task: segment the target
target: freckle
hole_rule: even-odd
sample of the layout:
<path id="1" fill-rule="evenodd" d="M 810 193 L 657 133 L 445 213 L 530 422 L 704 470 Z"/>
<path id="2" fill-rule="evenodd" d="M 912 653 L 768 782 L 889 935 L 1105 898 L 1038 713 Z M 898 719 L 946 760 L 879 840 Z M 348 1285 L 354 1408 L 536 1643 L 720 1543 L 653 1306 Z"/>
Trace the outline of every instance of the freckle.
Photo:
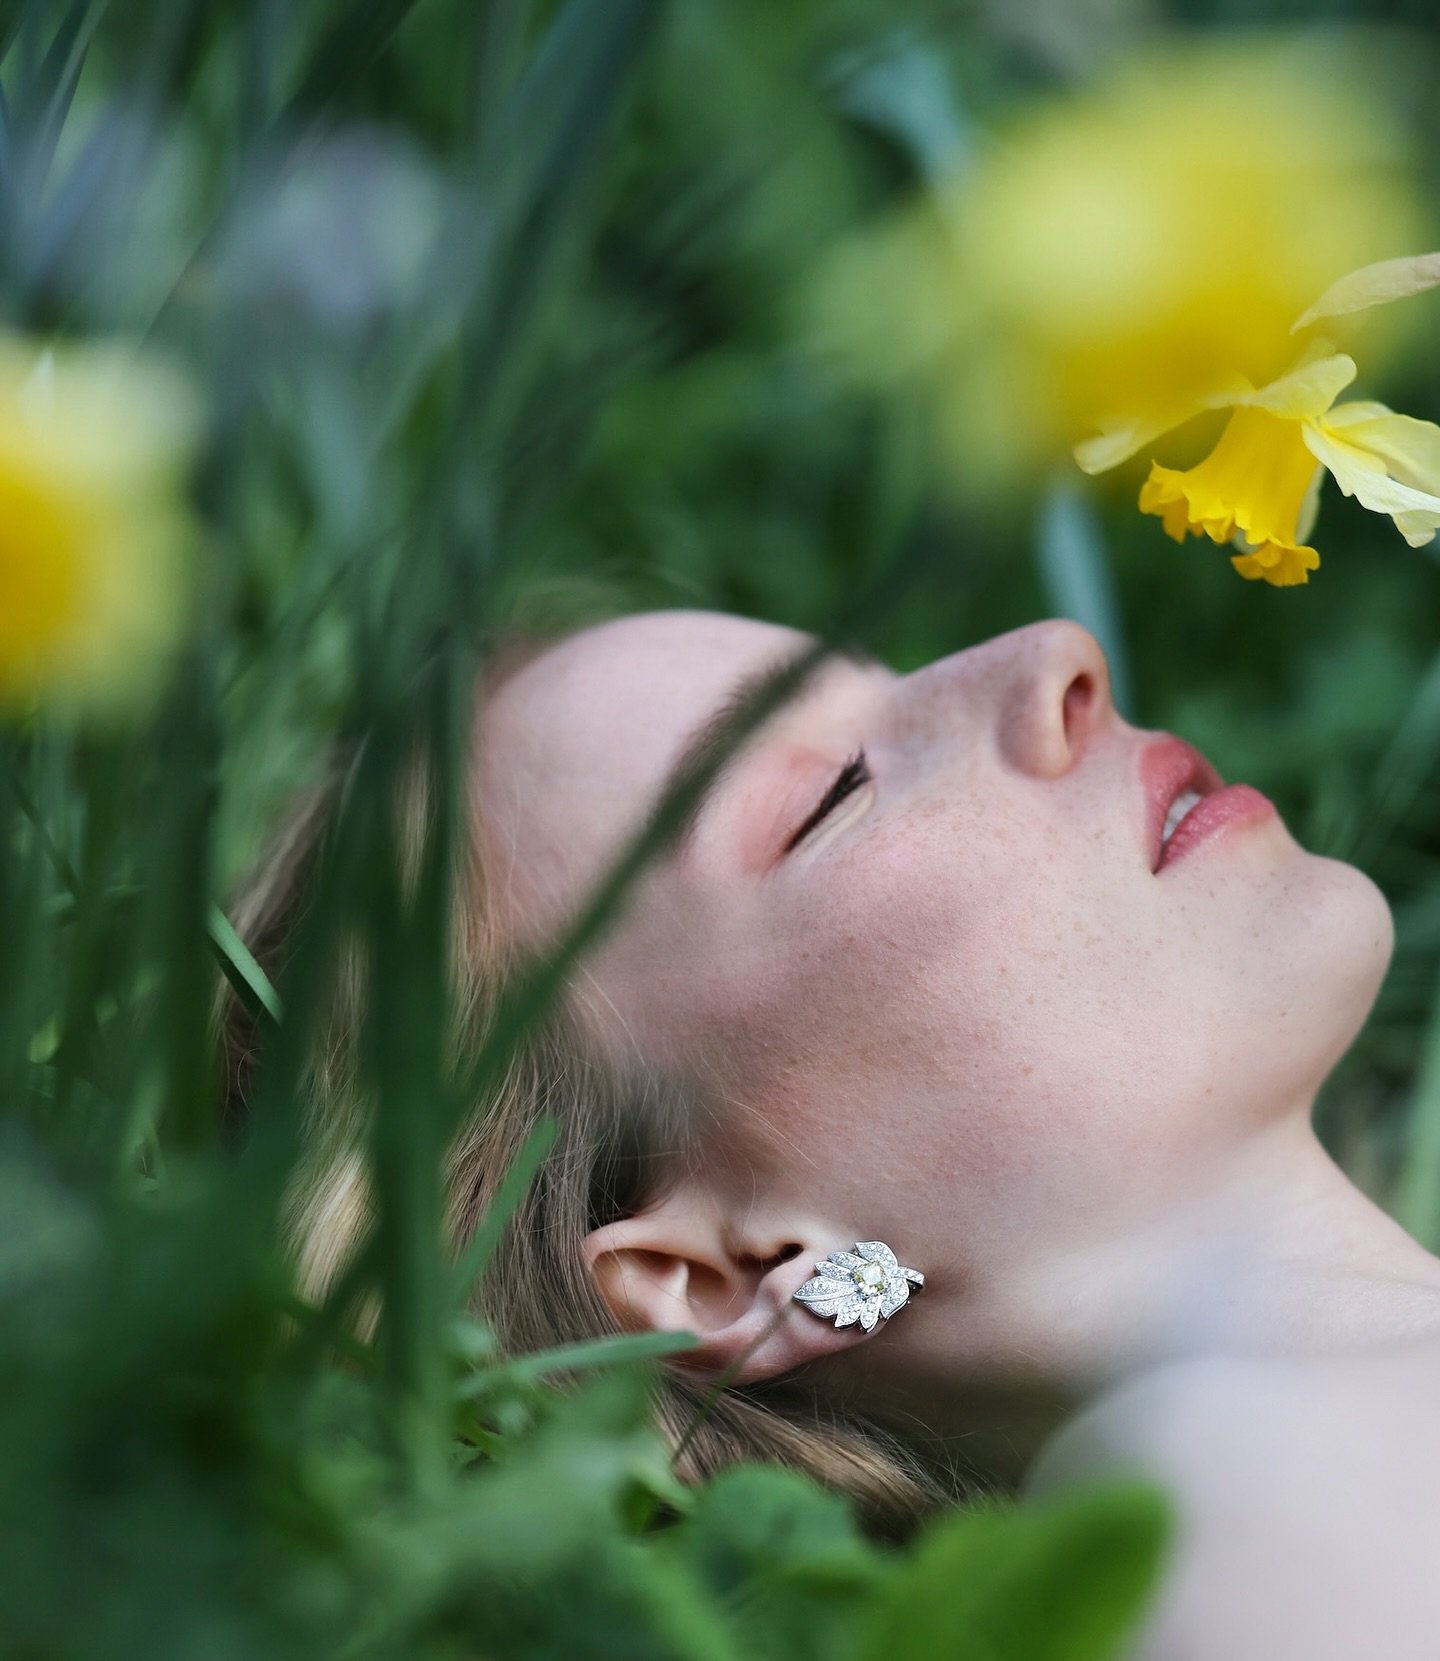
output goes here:
<path id="1" fill-rule="evenodd" d="M 1034 1067 L 1033 1064 L 1027 1064 L 1022 1069 L 1022 1076 L 1028 1077 L 1032 1075 L 1034 1071 Z"/>

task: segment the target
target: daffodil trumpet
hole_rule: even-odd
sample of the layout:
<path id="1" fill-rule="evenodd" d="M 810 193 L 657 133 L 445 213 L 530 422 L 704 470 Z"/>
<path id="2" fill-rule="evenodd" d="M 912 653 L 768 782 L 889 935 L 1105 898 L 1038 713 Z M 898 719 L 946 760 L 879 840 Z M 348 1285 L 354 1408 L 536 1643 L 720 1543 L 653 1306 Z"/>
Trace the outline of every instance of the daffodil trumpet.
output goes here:
<path id="1" fill-rule="evenodd" d="M 1096 474 L 1116 466 L 1188 418 L 1209 409 L 1231 412 L 1215 447 L 1195 465 L 1182 471 L 1154 462 L 1139 494 L 1140 511 L 1159 517 L 1167 534 L 1179 543 L 1192 534 L 1236 546 L 1231 563 L 1243 577 L 1285 587 L 1306 582 L 1321 560 L 1310 541 L 1323 473 L 1328 471 L 1343 491 L 1371 511 L 1389 515 L 1410 546 L 1423 546 L 1440 530 L 1440 428 L 1370 401 L 1335 402 L 1357 376 L 1355 360 L 1316 334 L 1285 373 L 1258 389 L 1238 376 L 1163 424 L 1118 420 L 1076 446 L 1075 457 L 1085 471 Z M 1369 265 L 1338 280 L 1295 321 L 1293 333 L 1440 285 L 1440 253 Z"/>

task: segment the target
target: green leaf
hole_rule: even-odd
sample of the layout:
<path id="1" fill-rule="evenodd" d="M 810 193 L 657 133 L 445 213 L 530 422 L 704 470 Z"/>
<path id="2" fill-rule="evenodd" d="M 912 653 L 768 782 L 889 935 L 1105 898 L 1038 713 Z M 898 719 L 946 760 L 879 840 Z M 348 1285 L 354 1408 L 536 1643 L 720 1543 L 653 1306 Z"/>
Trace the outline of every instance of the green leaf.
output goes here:
<path id="1" fill-rule="evenodd" d="M 853 1650 L 855 1625 L 889 1574 L 888 1562 L 860 1533 L 849 1506 L 796 1473 L 765 1467 L 739 1467 L 721 1474 L 699 1491 L 688 1517 L 667 1539 L 671 1549 L 684 1554 L 742 1632 L 746 1655 L 784 1661 L 835 1661 Z"/>
<path id="2" fill-rule="evenodd" d="M 954 1657 L 956 1661 L 1111 1661 L 1134 1630 L 1157 1583 L 1169 1530 L 1169 1509 L 1162 1493 L 1149 1485 L 1114 1483 L 1065 1494 L 1049 1502 L 1020 1505 L 995 1502 L 947 1519 L 928 1530 L 907 1566 L 895 1576 L 867 1625 L 857 1661 L 896 1661 L 896 1657 Z"/>

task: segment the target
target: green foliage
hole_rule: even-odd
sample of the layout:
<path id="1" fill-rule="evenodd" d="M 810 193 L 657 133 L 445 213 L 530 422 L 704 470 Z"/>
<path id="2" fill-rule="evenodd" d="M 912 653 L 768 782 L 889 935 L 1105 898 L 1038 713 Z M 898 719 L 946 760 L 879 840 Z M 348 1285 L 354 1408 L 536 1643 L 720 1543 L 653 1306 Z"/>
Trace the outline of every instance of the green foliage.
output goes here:
<path id="1" fill-rule="evenodd" d="M 536 1383 L 537 1367 L 494 1361 L 456 1319 L 445 1342 L 458 1448 L 469 1446 L 467 1415 L 477 1401 L 493 1426 L 485 1452 L 428 1472 L 403 1450 L 403 1419 L 373 1351 L 354 1345 L 346 1367 L 300 1339 L 318 1317 L 284 1299 L 285 1269 L 251 1221 L 224 1167 L 105 1212 L 12 1127 L 0 1160 L 5 1229 L 0 1257 L 0 1315 L 8 1350 L 1 1382 L 0 1641 L 15 1656 L 446 1657 L 461 1654 L 738 1661 L 751 1656 L 823 1661 L 911 1653 L 1028 1658 L 1109 1656 L 1143 1604 L 1156 1569 L 1165 1516 L 1152 1495 L 1103 1491 L 1024 1511 L 996 1508 L 938 1523 L 909 1556 L 869 1544 L 842 1502 L 783 1470 L 738 1468 L 691 1495 L 676 1482 L 648 1417 L 648 1375 L 631 1348 L 592 1346 L 589 1384 L 562 1396 Z"/>
<path id="2" fill-rule="evenodd" d="M 1144 1487 L 1116 1486 L 1071 1496 L 1024 1513 L 1000 1507 L 959 1515 L 935 1530 L 875 1610 L 860 1653 L 863 1661 L 908 1654 L 956 1654 L 984 1661 L 1020 1655 L 1038 1661 L 1086 1661 L 1113 1655 L 1129 1633 L 1160 1568 L 1167 1530 L 1167 1512 L 1158 1495 Z"/>
<path id="3" fill-rule="evenodd" d="M 193 633 L 163 703 L 141 729 L 78 733 L 44 712 L 0 736 L 0 1654 L 30 1661 L 565 1657 L 1082 1659 L 1120 1654 L 1156 1578 L 1166 1535 L 1158 1498 L 1123 1488 L 942 1519 L 903 1552 L 866 1541 L 843 1502 L 786 1472 L 742 1468 L 684 1492 L 645 1413 L 654 1366 L 683 1336 L 504 1357 L 462 1308 L 548 1144 L 537 1134 L 457 1265 L 440 1240 L 442 1148 L 560 985 L 567 955 L 524 983 L 465 1079 L 447 1067 L 449 881 L 464 795 L 463 731 L 476 649 L 512 624 L 658 601 L 735 608 L 868 644 L 905 668 L 1056 608 L 1080 613 L 1128 663 L 1135 721 L 1178 728 L 1277 797 L 1302 835 L 1369 868 L 1397 904 L 1398 962 L 1378 1015 L 1328 1099 L 1326 1126 L 1349 1165 L 1436 1240 L 1437 1049 L 1440 571 L 1332 500 L 1323 579 L 1302 594 L 1257 592 L 1114 500 L 1057 494 L 986 523 L 957 508 L 912 423 L 838 390 L 803 343 L 797 313 L 819 251 L 906 194 L 1033 84 L 1082 73 L 1063 6 L 1024 7 L 1024 18 L 881 0 L 557 0 L 159 0 L 145 7 L 27 0 L 0 19 L 0 297 L 12 328 L 65 338 L 136 335 L 188 365 L 208 400 Z M 322 1310 L 302 1302 L 280 1219 L 300 1153 L 305 1071 L 340 952 L 365 953 L 376 1012 L 362 1057 L 379 1219 L 353 1273 Z M 273 986 L 233 929 L 224 901 L 293 790 L 315 780 L 332 741 L 361 758 L 283 972 Z M 209 1007 L 222 975 L 266 1038 L 243 1132 L 219 1116 Z M 386 803 L 416 755 L 434 789 L 435 822 L 407 881 Z M 591 941 L 685 806 L 679 799 L 593 900 L 569 953 Z M 1433 354 L 1417 354 L 1406 409 L 1434 417 Z M 384 1316 L 369 1342 L 346 1319 L 378 1293 Z"/>

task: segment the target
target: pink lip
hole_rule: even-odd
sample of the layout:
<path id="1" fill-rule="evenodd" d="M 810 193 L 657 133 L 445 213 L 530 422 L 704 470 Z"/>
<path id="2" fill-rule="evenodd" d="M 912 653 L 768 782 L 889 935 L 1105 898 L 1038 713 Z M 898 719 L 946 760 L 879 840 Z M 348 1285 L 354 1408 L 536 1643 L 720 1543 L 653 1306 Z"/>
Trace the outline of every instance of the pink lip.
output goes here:
<path id="1" fill-rule="evenodd" d="M 1259 791 L 1246 784 L 1225 785 L 1211 765 L 1195 748 L 1170 735 L 1149 744 L 1140 755 L 1140 773 L 1144 797 L 1149 868 L 1157 874 L 1195 847 L 1232 827 L 1254 824 L 1275 814 L 1273 804 Z M 1168 811 L 1177 797 L 1190 790 L 1204 798 L 1185 817 L 1162 852 L 1163 827 Z"/>

